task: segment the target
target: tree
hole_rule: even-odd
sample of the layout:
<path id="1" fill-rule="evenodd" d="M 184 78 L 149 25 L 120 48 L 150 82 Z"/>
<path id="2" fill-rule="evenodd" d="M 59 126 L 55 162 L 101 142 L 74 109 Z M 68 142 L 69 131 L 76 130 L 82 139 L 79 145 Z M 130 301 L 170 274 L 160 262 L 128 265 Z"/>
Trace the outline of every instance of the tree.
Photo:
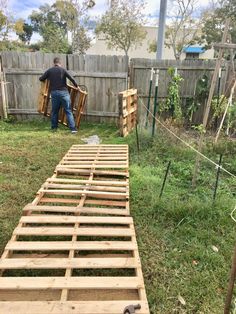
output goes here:
<path id="1" fill-rule="evenodd" d="M 21 31 L 16 31 L 16 33 L 19 37 L 20 40 L 24 43 L 29 45 L 30 43 L 31 38 L 33 33 L 33 27 L 29 24 L 25 22 L 24 21 L 23 26 Z"/>
<path id="2" fill-rule="evenodd" d="M 236 0 L 222 0 L 221 3 L 222 7 L 221 7 L 223 12 L 224 11 L 228 17 L 232 17 L 230 18 L 234 19 L 236 18 L 235 13 L 236 15 Z"/>
<path id="3" fill-rule="evenodd" d="M 143 28 L 145 21 L 143 13 L 144 6 L 144 2 L 141 0 L 114 0 L 110 9 L 103 15 L 101 19 L 98 23 L 96 29 L 96 34 L 103 34 L 107 42 L 108 48 L 113 48 L 123 50 L 126 56 L 128 56 L 128 53 L 131 47 L 136 47 L 141 44 L 142 40 L 146 37 L 146 33 Z"/>
<path id="4" fill-rule="evenodd" d="M 9 41 L 8 36 L 10 32 L 21 32 L 23 29 L 23 20 L 21 19 L 17 19 L 19 20 L 14 19 L 8 9 L 8 0 L 0 0 L 0 50 L 5 50 L 10 49 L 17 47 L 17 42 L 15 41 L 12 43 Z"/>
<path id="5" fill-rule="evenodd" d="M 62 0 L 57 0 L 55 4 L 53 5 L 60 19 L 64 24 L 67 31 L 67 37 L 69 32 L 71 33 L 71 44 L 72 52 L 78 52 L 83 55 L 90 46 L 91 39 L 88 34 L 88 27 L 90 20 L 87 13 L 90 7 L 91 3 L 84 1 L 81 5 L 79 1 L 75 0 L 66 1 Z"/>
<path id="6" fill-rule="evenodd" d="M 88 5 L 84 2 L 81 6 L 77 0 L 71 0 L 67 1 L 63 0 L 58 0 L 52 5 L 45 4 L 39 8 L 39 11 L 34 11 L 30 16 L 31 21 L 34 31 L 39 33 L 43 37 L 43 41 L 42 45 L 44 50 L 55 52 L 75 52 L 84 53 L 91 43 L 87 33 L 86 25 Z M 70 33 L 71 35 L 71 45 L 69 42 Z"/>
<path id="7" fill-rule="evenodd" d="M 203 34 L 202 36 L 206 43 L 206 48 L 211 48 L 214 43 L 218 43 L 221 41 L 225 23 L 226 18 L 230 17 L 231 20 L 229 32 L 232 42 L 236 44 L 236 0 L 229 0 L 231 1 L 226 0 L 221 2 L 221 7 L 214 7 L 214 9 L 209 10 L 204 14 L 203 19 L 203 26 L 202 30 Z"/>
<path id="8" fill-rule="evenodd" d="M 169 26 L 167 26 L 166 33 L 166 38 L 165 45 L 170 48 L 172 48 L 175 56 L 176 60 L 180 59 L 181 54 L 184 48 L 200 41 L 200 37 L 199 35 L 201 27 L 201 19 L 193 18 L 193 14 L 197 8 L 197 0 L 174 0 L 172 4 L 172 16 L 175 16 L 170 20 L 172 20 Z"/>
<path id="9" fill-rule="evenodd" d="M 197 9 L 197 0 L 174 0 L 171 4 L 172 7 L 170 15 L 172 16 L 170 24 L 166 26 L 166 30 L 165 35 L 166 39 L 165 42 L 165 46 L 172 49 L 176 60 L 179 60 L 184 48 L 197 43 L 203 44 L 203 39 L 201 36 L 202 18 L 193 18 L 194 13 Z M 155 41 L 150 44 L 149 49 L 150 52 L 156 52 L 157 43 Z"/>
<path id="10" fill-rule="evenodd" d="M 43 40 L 42 45 L 42 49 L 46 52 L 63 53 L 67 53 L 69 49 L 69 44 L 66 36 L 67 32 L 65 24 L 60 19 L 57 13 L 52 6 L 46 4 L 39 7 L 39 11 L 33 11 L 30 17 L 31 22 L 33 31 L 37 32 L 42 36 Z"/>

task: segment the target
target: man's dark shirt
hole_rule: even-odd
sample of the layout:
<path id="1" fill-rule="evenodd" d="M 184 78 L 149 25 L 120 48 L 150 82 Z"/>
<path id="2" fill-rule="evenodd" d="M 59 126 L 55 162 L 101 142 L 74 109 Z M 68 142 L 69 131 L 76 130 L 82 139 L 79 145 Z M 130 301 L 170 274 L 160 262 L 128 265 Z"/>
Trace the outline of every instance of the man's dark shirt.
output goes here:
<path id="1" fill-rule="evenodd" d="M 65 69 L 59 66 L 55 65 L 55 66 L 48 69 L 39 79 L 41 81 L 45 81 L 47 78 L 50 82 L 50 89 L 51 91 L 58 90 L 67 90 L 66 78 L 68 78 L 76 87 L 78 86 L 76 82 Z"/>

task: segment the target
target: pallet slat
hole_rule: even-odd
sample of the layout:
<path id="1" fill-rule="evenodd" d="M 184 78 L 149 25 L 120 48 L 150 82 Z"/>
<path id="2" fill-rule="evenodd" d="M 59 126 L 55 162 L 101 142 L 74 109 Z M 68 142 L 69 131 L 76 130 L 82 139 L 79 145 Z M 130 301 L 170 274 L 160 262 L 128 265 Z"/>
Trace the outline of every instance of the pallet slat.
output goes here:
<path id="1" fill-rule="evenodd" d="M 39 205 L 27 205 L 24 209 L 25 212 L 29 211 L 36 212 L 51 212 L 70 213 L 92 213 L 116 215 L 123 215 L 126 213 L 126 209 L 110 208 L 88 207 L 83 207 L 63 206 L 59 206 L 53 205 L 55 206 Z"/>
<path id="2" fill-rule="evenodd" d="M 45 215 L 37 215 L 35 216 L 23 216 L 20 220 L 20 222 L 25 223 L 35 223 L 39 224 L 40 223 L 78 223 L 83 224 L 81 223 L 88 224 L 116 224 L 127 225 L 133 223 L 133 219 L 130 217 L 101 217 L 91 216 L 93 217 L 85 216 L 69 216 L 49 215 L 51 216 Z"/>
<path id="3" fill-rule="evenodd" d="M 78 241 L 74 242 L 68 241 L 11 241 L 7 243 L 6 249 L 11 250 L 23 251 L 42 250 L 48 250 L 52 251 L 63 250 L 91 250 L 124 250 L 128 251 L 132 250 L 137 249 L 137 245 L 130 241 Z"/>
<path id="4" fill-rule="evenodd" d="M 0 302 L 1 314 L 10 313 L 14 312 L 28 314 L 40 314 L 44 313 L 57 314 L 73 314 L 77 313 L 84 314 L 119 314 L 123 313 L 125 307 L 132 304 L 141 304 L 141 310 L 136 310 L 136 314 L 149 314 L 148 306 L 147 302 L 140 301 L 134 300 L 128 300 L 126 301 L 76 301 L 58 302 L 54 301 L 28 302 L 24 302 L 18 301 L 13 303 L 11 302 Z"/>
<path id="5" fill-rule="evenodd" d="M 13 234 L 16 235 L 35 235 L 39 236 L 50 235 L 61 235 L 68 236 L 72 235 L 83 236 L 110 236 L 125 237 L 129 237 L 133 235 L 133 231 L 127 228 L 82 228 L 76 229 L 72 227 L 71 228 L 63 227 L 31 227 L 33 228 L 27 227 L 18 227 L 14 230 Z"/>
<path id="6" fill-rule="evenodd" d="M 17 289 L 30 290 L 34 289 L 38 290 L 47 289 L 61 289 L 65 288 L 70 289 L 133 289 L 137 289 L 144 286 L 141 279 L 137 277 L 72 277 L 68 278 L 62 277 L 0 277 L 0 290 L 8 290 Z"/>
<path id="7" fill-rule="evenodd" d="M 109 258 L 104 258 L 24 258 L 18 258 L 0 259 L 0 269 L 63 269 L 67 268 L 80 269 L 96 269 L 111 268 L 109 269 L 118 268 L 116 269 L 123 268 L 137 268 L 137 261 L 133 258 L 118 258 L 120 257 L 113 258 Z"/>

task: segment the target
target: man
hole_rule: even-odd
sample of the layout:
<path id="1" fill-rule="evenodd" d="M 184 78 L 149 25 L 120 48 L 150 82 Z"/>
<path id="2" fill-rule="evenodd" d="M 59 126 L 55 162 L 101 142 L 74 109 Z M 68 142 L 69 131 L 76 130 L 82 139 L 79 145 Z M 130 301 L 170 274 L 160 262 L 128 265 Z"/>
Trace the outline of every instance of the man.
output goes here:
<path id="1" fill-rule="evenodd" d="M 66 114 L 68 124 L 72 134 L 78 133 L 76 129 L 73 115 L 71 109 L 71 105 L 70 96 L 67 88 L 66 79 L 67 78 L 73 83 L 75 87 L 79 87 L 75 81 L 63 67 L 62 67 L 60 59 L 57 56 L 54 60 L 54 66 L 48 69 L 39 79 L 41 81 L 45 81 L 47 78 L 50 82 L 50 89 L 52 102 L 51 121 L 51 127 L 52 131 L 56 131 L 58 127 L 58 116 L 61 104 Z"/>

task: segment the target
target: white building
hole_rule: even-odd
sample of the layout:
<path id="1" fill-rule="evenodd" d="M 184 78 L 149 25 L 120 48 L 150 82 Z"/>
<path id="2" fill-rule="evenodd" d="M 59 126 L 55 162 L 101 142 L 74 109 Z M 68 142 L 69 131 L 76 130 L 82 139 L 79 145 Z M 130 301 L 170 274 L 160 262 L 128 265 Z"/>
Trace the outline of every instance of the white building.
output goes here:
<path id="1" fill-rule="evenodd" d="M 144 28 L 147 34 L 146 37 L 138 48 L 134 49 L 130 49 L 129 54 L 129 58 L 147 58 L 156 59 L 156 53 L 148 51 L 151 44 L 156 40 L 157 36 L 157 27 L 149 26 L 145 26 Z M 124 53 L 122 50 L 108 49 L 105 41 L 103 37 L 99 36 L 92 45 L 87 51 L 86 54 L 99 55 L 123 55 Z M 186 47 L 184 52 L 181 54 L 181 59 L 191 58 L 200 59 L 214 59 L 214 50 L 212 49 L 204 51 L 199 45 L 194 45 L 196 46 Z M 173 51 L 171 48 L 164 47 L 164 51 L 163 55 L 164 59 L 175 59 Z"/>

